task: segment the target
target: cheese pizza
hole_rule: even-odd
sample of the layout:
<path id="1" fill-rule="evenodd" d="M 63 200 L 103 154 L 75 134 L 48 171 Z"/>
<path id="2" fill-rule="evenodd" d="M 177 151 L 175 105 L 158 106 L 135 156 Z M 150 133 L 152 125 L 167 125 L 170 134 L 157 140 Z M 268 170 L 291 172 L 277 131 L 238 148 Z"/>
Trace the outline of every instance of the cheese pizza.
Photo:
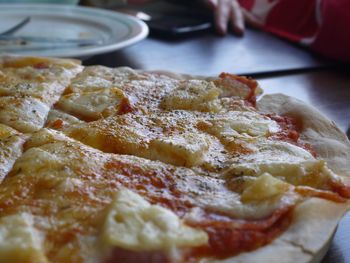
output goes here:
<path id="1" fill-rule="evenodd" d="M 255 80 L 224 73 L 215 78 L 208 78 L 163 72 L 146 72 L 123 68 L 109 68 L 101 66 L 82 67 L 78 61 L 71 60 L 25 57 L 2 57 L 0 64 L 0 263 L 51 263 L 174 262 L 316 262 L 321 259 L 340 218 L 350 207 L 350 175 L 348 161 L 350 157 L 350 143 L 345 135 L 330 121 L 317 111 L 301 102 L 281 94 L 267 95 L 256 101 L 262 90 Z"/>

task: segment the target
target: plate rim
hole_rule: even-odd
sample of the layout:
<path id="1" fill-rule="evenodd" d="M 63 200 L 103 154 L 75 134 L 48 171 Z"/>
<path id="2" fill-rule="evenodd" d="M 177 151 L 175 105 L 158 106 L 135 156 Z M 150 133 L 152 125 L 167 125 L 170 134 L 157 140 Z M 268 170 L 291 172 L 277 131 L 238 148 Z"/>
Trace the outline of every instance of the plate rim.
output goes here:
<path id="1" fill-rule="evenodd" d="M 63 49 L 56 49 L 51 55 L 50 53 L 40 54 L 40 51 L 35 54 L 30 52 L 17 53 L 12 51 L 12 53 L 25 56 L 32 55 L 38 56 L 59 57 L 65 58 L 70 57 L 80 58 L 90 56 L 106 53 L 118 50 L 136 43 L 146 38 L 149 33 L 149 29 L 146 23 L 141 20 L 129 15 L 116 11 L 112 11 L 100 8 L 82 6 L 78 6 L 62 4 L 24 4 L 20 3 L 6 4 L 0 4 L 1 9 L 0 14 L 11 11 L 5 9 L 26 9 L 30 10 L 39 9 L 49 9 L 55 11 L 57 14 L 69 17 L 66 11 L 70 12 L 79 11 L 89 15 L 97 14 L 108 17 L 107 19 L 125 20 L 131 24 L 132 32 L 137 34 L 124 40 L 113 43 L 110 43 L 93 46 L 91 48 L 79 49 L 78 47 L 75 49 L 71 49 L 67 52 Z M 10 53 L 4 50 L 5 51 L 0 51 L 0 53 Z"/>

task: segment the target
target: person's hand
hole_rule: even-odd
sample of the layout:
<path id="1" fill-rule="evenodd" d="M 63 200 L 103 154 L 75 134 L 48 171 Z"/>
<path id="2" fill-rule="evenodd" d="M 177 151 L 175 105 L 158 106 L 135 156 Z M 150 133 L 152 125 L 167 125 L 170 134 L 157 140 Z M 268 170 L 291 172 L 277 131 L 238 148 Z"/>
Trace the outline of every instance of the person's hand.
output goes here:
<path id="1" fill-rule="evenodd" d="M 258 19 L 241 7 L 237 0 L 201 0 L 207 7 L 211 8 L 214 12 L 214 16 L 216 31 L 220 34 L 225 35 L 228 30 L 228 25 L 237 35 L 243 35 L 245 30 L 245 22 L 253 27 L 260 28 L 262 24 Z"/>

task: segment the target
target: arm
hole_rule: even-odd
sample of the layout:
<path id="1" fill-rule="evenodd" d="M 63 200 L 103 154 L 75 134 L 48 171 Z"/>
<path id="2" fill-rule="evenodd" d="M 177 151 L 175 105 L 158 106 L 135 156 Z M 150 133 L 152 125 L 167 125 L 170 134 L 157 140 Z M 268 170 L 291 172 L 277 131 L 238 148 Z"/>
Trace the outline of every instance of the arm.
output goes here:
<path id="1" fill-rule="evenodd" d="M 241 5 L 248 12 L 259 19 L 263 24 L 262 28 L 267 31 L 296 43 L 309 47 L 310 49 L 327 57 L 349 62 L 350 60 L 350 32 L 348 28 L 350 21 L 349 13 L 350 11 L 350 0 L 306 0 L 302 1 L 288 0 L 269 1 L 265 0 L 254 0 L 252 1 L 240 0 Z"/>

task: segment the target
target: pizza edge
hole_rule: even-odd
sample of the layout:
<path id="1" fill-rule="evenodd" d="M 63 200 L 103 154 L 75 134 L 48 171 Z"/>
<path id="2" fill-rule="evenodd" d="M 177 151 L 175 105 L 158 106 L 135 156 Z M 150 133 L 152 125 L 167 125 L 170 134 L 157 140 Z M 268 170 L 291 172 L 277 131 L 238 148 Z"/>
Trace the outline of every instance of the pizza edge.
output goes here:
<path id="1" fill-rule="evenodd" d="M 338 128 L 334 122 L 330 120 L 315 108 L 298 99 L 282 94 L 266 94 L 257 103 L 257 109 L 263 112 L 272 112 L 281 115 L 286 115 L 296 117 L 302 122 L 301 139 L 306 142 L 311 144 L 316 151 L 318 155 L 326 161 L 331 169 L 342 177 L 346 182 L 350 183 L 350 174 L 348 161 L 350 158 L 350 142 L 345 134 Z M 291 256 L 287 262 L 314 262 L 320 262 L 327 251 L 331 242 L 339 221 L 350 208 L 350 201 L 342 204 L 332 202 L 318 198 L 312 198 L 297 206 L 293 213 L 293 219 L 289 229 L 267 247 L 276 247 L 276 243 L 281 241 L 286 243 L 299 249 L 304 256 L 299 258 L 294 258 Z M 290 256 L 288 249 L 279 248 L 274 249 L 274 257 L 266 258 L 270 262 L 278 262 L 281 256 Z M 265 247 L 250 253 L 252 258 L 260 257 Z"/>
<path id="2" fill-rule="evenodd" d="M 69 64 L 73 66 L 74 65 L 81 65 L 82 60 L 71 58 L 64 58 L 48 57 L 40 56 L 22 55 L 10 53 L 3 53 L 1 54 L 0 55 L 0 65 L 4 65 L 4 64 L 8 63 L 14 66 L 15 66 L 23 59 L 33 60 L 35 62 L 40 63 L 45 62 L 53 64 L 61 65 L 65 65 Z"/>
<path id="3" fill-rule="evenodd" d="M 321 261 L 327 252 L 339 222 L 344 215 L 350 208 L 350 201 L 343 203 L 336 203 L 319 198 L 314 197 L 307 200 L 296 207 L 293 212 L 292 221 L 288 229 L 280 236 L 271 243 L 253 251 L 241 253 L 233 257 L 222 260 L 203 259 L 201 262 L 210 262 L 231 263 L 238 262 L 250 263 L 260 262 L 279 263 L 282 256 L 286 263 L 292 263 L 296 262 L 305 263 L 316 263 Z M 327 161 L 328 165 L 333 171 L 342 176 L 347 183 L 350 183 L 350 168 L 348 161 L 350 158 L 350 142 L 345 134 L 338 128 L 334 122 L 330 120 L 315 108 L 298 99 L 282 94 L 266 94 L 258 100 L 256 108 L 262 112 L 275 113 L 279 115 L 286 115 L 298 118 L 302 122 L 301 139 L 313 146 L 320 157 Z M 160 70 L 148 71 L 142 70 L 138 70 L 138 72 L 161 74 L 180 80 L 193 79 L 202 79 L 209 80 L 214 78 L 203 76 L 178 73 Z M 263 91 L 258 89 L 257 93 Z"/>

